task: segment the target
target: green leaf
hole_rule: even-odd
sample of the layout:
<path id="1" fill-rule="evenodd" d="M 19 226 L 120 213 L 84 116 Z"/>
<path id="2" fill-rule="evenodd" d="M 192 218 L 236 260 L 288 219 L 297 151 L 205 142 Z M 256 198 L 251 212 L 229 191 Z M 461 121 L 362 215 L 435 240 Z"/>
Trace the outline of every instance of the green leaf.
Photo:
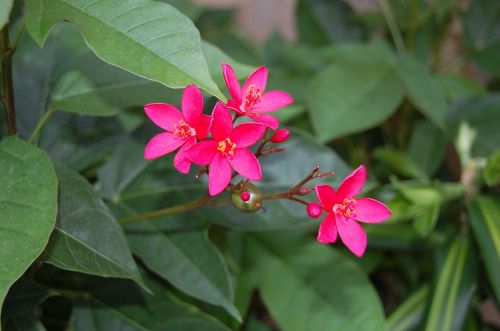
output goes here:
<path id="1" fill-rule="evenodd" d="M 12 0 L 0 0 L 0 28 L 1 30 L 4 26 L 6 24 L 10 21 L 9 20 L 10 13 L 12 9 L 14 1 Z"/>
<path id="2" fill-rule="evenodd" d="M 125 330 L 164 330 L 168 331 L 177 330 L 187 331 L 191 330 L 196 331 L 229 331 L 229 329 L 216 319 L 202 312 L 195 306 L 183 302 L 152 281 L 147 281 L 147 286 L 155 290 L 153 296 L 140 291 L 135 287 L 119 282 L 104 283 L 102 287 L 96 289 L 85 299 L 76 301 L 70 324 L 73 331 L 102 331 Z"/>
<path id="3" fill-rule="evenodd" d="M 418 178 L 422 179 L 428 177 L 415 163 L 406 153 L 391 148 L 383 147 L 375 149 L 373 153 L 374 158 L 386 164 L 394 171 L 405 176 L 413 178 Z"/>
<path id="4" fill-rule="evenodd" d="M 483 176 L 485 183 L 489 186 L 494 186 L 500 184 L 500 150 L 497 150 L 489 156 L 486 165 L 483 170 Z"/>
<path id="5" fill-rule="evenodd" d="M 455 73 L 445 72 L 447 73 L 442 73 L 437 76 L 438 81 L 441 87 L 446 94 L 449 100 L 461 99 L 469 97 L 477 97 L 486 94 L 485 88 L 479 83 L 475 80 Z"/>
<path id="6" fill-rule="evenodd" d="M 483 97 L 470 99 L 453 105 L 447 113 L 447 123 L 451 128 L 451 133 L 455 135 L 458 130 L 461 122 L 465 122 L 475 131 L 476 136 L 472 146 L 472 157 L 487 157 L 498 148 L 498 141 L 500 141 L 500 130 L 498 130 L 498 124 L 500 121 L 500 93 L 491 93 Z"/>
<path id="7" fill-rule="evenodd" d="M 38 44 L 42 46 L 51 28 L 58 22 L 66 20 L 76 24 L 91 49 L 104 61 L 151 80 L 157 81 L 172 88 L 180 88 L 193 83 L 222 100 L 226 99 L 211 78 L 201 48 L 199 32 L 190 20 L 173 7 L 167 4 L 148 0 L 132 0 L 118 3 L 112 0 L 87 0 L 83 1 L 71 0 L 27 0 L 26 22 L 29 33 Z"/>
<path id="8" fill-rule="evenodd" d="M 437 272 L 437 282 L 433 291 L 432 299 L 430 308 L 425 327 L 425 331 L 433 331 L 438 330 L 442 331 L 461 330 L 472 295 L 474 293 L 476 286 L 475 280 L 476 276 L 476 262 L 472 250 L 470 241 L 464 237 L 460 237 L 452 242 L 449 248 L 442 266 Z"/>
<path id="9" fill-rule="evenodd" d="M 135 255 L 139 256 L 147 267 L 179 289 L 189 295 L 212 304 L 220 306 L 227 310 L 232 316 L 239 320 L 241 319 L 238 312 L 233 303 L 234 297 L 232 286 L 225 263 L 221 255 L 213 244 L 211 244 L 205 231 L 162 231 L 157 222 L 141 222 L 143 223 L 126 226 L 128 241 Z"/>
<path id="10" fill-rule="evenodd" d="M 210 73 L 218 85 L 225 87 L 225 83 L 223 75 L 221 63 L 225 63 L 231 65 L 234 70 L 236 75 L 241 79 L 247 76 L 256 68 L 236 61 L 217 47 L 209 42 L 202 41 L 202 49 L 208 64 L 208 66 Z"/>
<path id="11" fill-rule="evenodd" d="M 100 192 L 103 197 L 117 201 L 121 192 L 151 163 L 142 157 L 144 149 L 144 146 L 133 140 L 128 140 L 123 143 L 115 150 L 106 164 L 98 170 L 98 176 L 100 187 Z"/>
<path id="12" fill-rule="evenodd" d="M 410 56 L 402 56 L 397 67 L 398 74 L 406 90 L 406 93 L 414 106 L 436 125 L 441 128 L 444 126 L 444 116 L 446 109 L 446 102 L 444 93 L 436 78 L 430 72 L 426 66 Z"/>
<path id="13" fill-rule="evenodd" d="M 323 246 L 311 241 L 308 245 L 302 244 L 302 239 L 291 239 L 290 233 L 283 234 L 275 233 L 246 236 L 248 258 L 252 269 L 258 274 L 257 282 L 262 297 L 271 314 L 283 330 L 290 331 L 328 330 L 343 331 L 385 330 L 383 309 L 375 291 L 362 270 L 348 258 L 327 246 Z"/>
<path id="14" fill-rule="evenodd" d="M 51 106 L 57 109 L 84 115 L 101 116 L 110 116 L 115 114 L 126 107 L 142 105 L 147 103 L 167 100 L 179 94 L 156 82 L 150 81 L 134 75 L 101 61 L 91 52 L 76 59 L 76 63 L 82 64 L 64 73 L 51 84 Z"/>
<path id="15" fill-rule="evenodd" d="M 443 161 L 446 147 L 446 139 L 442 131 L 441 131 L 426 121 L 420 121 L 415 127 L 408 148 L 408 155 L 412 158 L 413 162 L 427 177 L 431 177 L 437 170 Z"/>
<path id="16" fill-rule="evenodd" d="M 498 198 L 487 196 L 480 196 L 468 203 L 467 208 L 469 213 L 470 221 L 473 231 L 485 262 L 486 269 L 488 276 L 497 298 L 500 299 L 500 266 L 498 262 L 500 261 L 500 207 Z"/>
<path id="17" fill-rule="evenodd" d="M 25 142 L 15 137 L 9 137 L 0 141 L 0 182 L 2 186 L 0 193 L 0 249 L 1 253 L 0 258 L 0 306 L 13 283 L 21 276 L 42 252 L 48 241 L 55 224 L 57 211 L 57 178 L 52 164 L 47 154 L 36 147 Z"/>
<path id="18" fill-rule="evenodd" d="M 417 328 L 423 320 L 427 302 L 430 292 L 429 286 L 424 286 L 414 293 L 408 298 L 391 314 L 387 320 L 387 331 L 403 331 L 416 330 Z"/>
<path id="19" fill-rule="evenodd" d="M 396 109 L 403 97 L 403 91 L 395 70 L 394 65 L 388 62 L 368 64 L 335 64 L 321 71 L 313 77 L 308 87 L 308 93 L 306 97 L 306 101 L 313 128 L 318 138 L 322 141 L 328 141 L 332 139 L 369 129 L 384 122 Z"/>
<path id="20" fill-rule="evenodd" d="M 414 220 L 413 225 L 416 231 L 423 237 L 427 237 L 433 230 L 436 226 L 439 215 L 441 203 L 436 202 L 428 208 L 424 213 L 420 215 Z"/>
<path id="21" fill-rule="evenodd" d="M 48 262 L 62 269 L 74 271 L 105 277 L 112 277 L 125 278 L 133 280 L 145 288 L 137 267 L 132 257 L 122 230 L 112 214 L 87 181 L 80 175 L 66 168 L 57 169 L 60 185 L 58 223 L 43 257 Z"/>

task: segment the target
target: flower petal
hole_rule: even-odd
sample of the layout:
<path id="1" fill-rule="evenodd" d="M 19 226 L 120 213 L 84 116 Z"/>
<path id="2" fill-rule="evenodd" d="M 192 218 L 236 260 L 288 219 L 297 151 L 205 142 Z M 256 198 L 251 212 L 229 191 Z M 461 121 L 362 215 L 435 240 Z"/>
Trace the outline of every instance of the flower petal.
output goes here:
<path id="1" fill-rule="evenodd" d="M 223 140 L 231 135 L 232 127 L 232 117 L 228 109 L 221 103 L 217 102 L 213 111 L 213 116 L 212 114 L 213 119 L 212 124 L 211 131 L 213 138 L 217 141 Z"/>
<path id="2" fill-rule="evenodd" d="M 212 197 L 220 193 L 227 187 L 231 180 L 232 171 L 229 163 L 227 159 L 220 153 L 216 153 L 214 157 L 209 166 L 209 193 Z"/>
<path id="3" fill-rule="evenodd" d="M 321 223 L 320 226 L 317 238 L 317 241 L 321 243 L 326 244 L 334 243 L 337 239 L 337 229 L 335 215 L 332 213 L 328 213 Z"/>
<path id="4" fill-rule="evenodd" d="M 361 222 L 370 223 L 377 223 L 382 222 L 388 219 L 392 214 L 386 205 L 374 199 L 368 198 L 361 198 L 356 200 L 355 205 L 355 209 L 351 217 Z"/>
<path id="5" fill-rule="evenodd" d="M 190 149 L 196 142 L 193 138 L 192 141 L 188 142 L 185 143 L 179 150 L 176 154 L 173 161 L 174 163 L 175 168 L 180 172 L 186 174 L 190 173 L 189 172 L 192 161 L 187 157 L 186 152 L 189 148 Z"/>
<path id="6" fill-rule="evenodd" d="M 331 213 L 333 206 L 335 202 L 336 193 L 335 191 L 331 186 L 327 185 L 316 185 L 315 188 L 317 196 L 324 210 Z"/>
<path id="7" fill-rule="evenodd" d="M 144 159 L 154 159 L 160 157 L 173 151 L 185 143 L 184 139 L 173 134 L 169 132 L 164 132 L 154 136 L 147 144 L 145 148 L 144 155 Z"/>
<path id="8" fill-rule="evenodd" d="M 215 155 L 217 151 L 217 143 L 213 140 L 205 140 L 200 142 L 199 142 L 192 147 L 186 151 L 186 156 L 193 162 L 199 165 L 207 165 L 211 162 Z"/>
<path id="9" fill-rule="evenodd" d="M 254 144 L 259 141 L 267 127 L 258 123 L 243 123 L 234 128 L 230 138 L 236 145 L 238 148 L 242 148 L 250 146 Z"/>
<path id="10" fill-rule="evenodd" d="M 235 74 L 233 69 L 230 65 L 223 63 L 222 64 L 223 74 L 225 82 L 232 99 L 237 103 L 241 103 L 241 87 Z"/>
<path id="11" fill-rule="evenodd" d="M 200 140 L 204 139 L 208 135 L 212 121 L 212 117 L 207 115 L 202 114 L 202 115 L 198 117 L 195 124 L 194 123 L 194 128 L 196 132 L 196 137 Z"/>
<path id="12" fill-rule="evenodd" d="M 238 147 L 235 151 L 234 156 L 227 158 L 233 168 L 243 177 L 252 180 L 262 180 L 262 174 L 260 165 L 257 159 L 253 153 L 249 150 L 244 148 L 240 149 Z"/>
<path id="13" fill-rule="evenodd" d="M 339 187 L 337 191 L 337 201 L 340 202 L 345 198 L 350 199 L 356 196 L 361 190 L 365 182 L 366 178 L 366 173 L 365 166 L 361 165 L 343 180 Z"/>
<path id="14" fill-rule="evenodd" d="M 183 119 L 183 117 L 179 110 L 175 107 L 169 104 L 159 103 L 152 103 L 144 106 L 145 113 L 156 125 L 163 129 L 167 131 L 173 131 L 178 122 Z"/>
<path id="15" fill-rule="evenodd" d="M 261 98 L 257 104 L 252 108 L 252 112 L 260 113 L 261 112 L 271 112 L 291 104 L 293 103 L 293 98 L 287 93 L 283 91 L 277 90 L 275 91 L 271 91 L 263 94 Z"/>
<path id="16" fill-rule="evenodd" d="M 249 113 L 251 114 L 246 114 L 255 121 L 264 125 L 274 130 L 276 130 L 279 126 L 279 121 L 274 117 L 273 116 L 259 113 Z"/>
<path id="17" fill-rule="evenodd" d="M 202 114 L 203 110 L 203 97 L 201 91 L 194 85 L 188 85 L 184 90 L 182 96 L 182 113 L 186 122 L 191 126 L 194 126 L 198 117 Z"/>
<path id="18" fill-rule="evenodd" d="M 241 96 L 244 97 L 245 96 L 250 86 L 254 86 L 260 89 L 261 93 L 263 93 L 266 87 L 268 75 L 268 72 L 266 68 L 267 67 L 261 66 L 251 73 L 250 75 L 245 82 L 242 91 L 243 95 Z"/>
<path id="19" fill-rule="evenodd" d="M 338 230 L 341 239 L 351 252 L 353 252 L 356 256 L 360 257 L 364 254 L 367 244 L 367 237 L 365 232 L 361 225 L 354 220 L 337 215 L 336 218 Z"/>

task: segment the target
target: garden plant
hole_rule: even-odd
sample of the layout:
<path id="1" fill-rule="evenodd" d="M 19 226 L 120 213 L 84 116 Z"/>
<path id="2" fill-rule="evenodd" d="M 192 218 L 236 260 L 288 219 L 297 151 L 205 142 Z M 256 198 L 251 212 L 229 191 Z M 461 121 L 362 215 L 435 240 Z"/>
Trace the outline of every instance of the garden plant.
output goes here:
<path id="1" fill-rule="evenodd" d="M 0 280 L 1 330 L 61 330 L 84 331 L 145 330 L 186 331 L 493 331 L 500 327 L 500 0 L 0 0 Z"/>

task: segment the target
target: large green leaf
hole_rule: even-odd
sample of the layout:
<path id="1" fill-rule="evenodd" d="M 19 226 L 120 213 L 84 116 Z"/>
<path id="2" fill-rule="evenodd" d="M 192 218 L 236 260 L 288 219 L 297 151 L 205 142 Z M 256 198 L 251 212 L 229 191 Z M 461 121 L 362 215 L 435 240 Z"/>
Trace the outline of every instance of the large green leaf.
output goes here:
<path id="1" fill-rule="evenodd" d="M 184 292 L 196 298 L 224 308 L 235 318 L 240 319 L 239 313 L 233 304 L 234 296 L 232 286 L 225 263 L 217 249 L 209 241 L 206 232 L 196 231 L 162 231 L 161 227 L 155 222 L 144 222 L 126 227 L 128 240 L 134 254 L 140 257 L 146 266 Z"/>
<path id="2" fill-rule="evenodd" d="M 13 6 L 14 1 L 12 0 L 0 0 L 0 28 L 1 30 L 4 26 L 6 24 L 9 22 L 9 18 L 11 10 Z"/>
<path id="3" fill-rule="evenodd" d="M 423 64 L 419 62 L 411 56 L 402 56 L 397 67 L 399 75 L 402 81 L 408 95 L 414 106 L 435 124 L 440 127 L 443 127 L 444 120 L 444 116 L 446 109 L 446 102 L 445 95 L 440 85 L 435 77 L 431 75 L 428 68 Z"/>
<path id="4" fill-rule="evenodd" d="M 0 182 L 2 186 L 0 193 L 0 254 L 0 306 L 13 283 L 21 276 L 42 252 L 48 241 L 55 224 L 57 211 L 57 178 L 52 164 L 46 153 L 16 137 L 10 137 L 0 141 Z"/>
<path id="5" fill-rule="evenodd" d="M 167 4 L 148 0 L 131 0 L 118 2 L 111 0 L 27 0 L 27 28 L 33 38 L 39 45 L 43 44 L 52 27 L 57 23 L 64 20 L 74 23 L 84 36 L 91 49 L 103 60 L 138 75 L 161 83 L 173 88 L 181 88 L 189 84 L 196 84 L 210 93 L 221 99 L 226 99 L 211 78 L 201 48 L 199 32 L 190 20 L 173 7 Z"/>
<path id="6" fill-rule="evenodd" d="M 486 269 L 491 283 L 497 298 L 500 298 L 500 214 L 500 203 L 498 198 L 487 196 L 481 196 L 469 202 L 467 206 L 470 218 L 470 223 L 485 262 Z"/>
<path id="7" fill-rule="evenodd" d="M 431 304 L 425 327 L 425 331 L 457 331 L 462 329 L 463 324 L 470 301 L 476 287 L 475 281 L 476 275 L 476 263 L 471 244 L 468 238 L 460 237 L 453 241 L 449 248 L 442 266 L 437 271 L 437 282 L 433 288 Z"/>
<path id="8" fill-rule="evenodd" d="M 262 297 L 271 314 L 284 331 L 315 331 L 319 330 L 346 331 L 356 330 L 361 331 L 385 330 L 385 325 L 383 309 L 375 291 L 362 270 L 346 256 L 326 246 L 320 245 L 312 241 L 305 245 L 296 239 L 292 239 L 290 234 L 271 233 L 247 236 L 246 254 L 249 261 L 248 269 L 257 273 L 258 287 Z"/>
<path id="9" fill-rule="evenodd" d="M 91 295 L 84 299 L 75 301 L 75 306 L 73 310 L 70 326 L 73 331 L 103 331 L 126 330 L 146 330 L 187 331 L 191 330 L 196 331 L 229 331 L 229 329 L 214 318 L 200 311 L 197 307 L 183 302 L 153 282 L 147 282 L 148 287 L 154 288 L 154 295 L 146 294 L 127 284 L 119 282 L 113 282 L 91 291 Z"/>
<path id="10" fill-rule="evenodd" d="M 408 154 L 416 165 L 429 177 L 433 175 L 443 161 L 446 147 L 446 140 L 444 134 L 437 128 L 427 121 L 420 121 L 415 127 L 408 148 Z"/>
<path id="11" fill-rule="evenodd" d="M 144 286 L 141 277 L 132 257 L 122 230 L 112 214 L 87 181 L 80 175 L 66 168 L 58 168 L 58 174 L 60 185 L 58 223 L 43 257 L 46 261 L 60 268 L 105 277 L 114 277 L 131 279 Z"/>
<path id="12" fill-rule="evenodd" d="M 332 139 L 368 129 L 380 124 L 394 112 L 402 100 L 403 96 L 403 91 L 393 64 L 388 61 L 368 64 L 335 64 L 323 70 L 313 77 L 309 86 L 306 101 L 313 128 L 318 138 L 322 141 L 328 141 Z"/>
<path id="13" fill-rule="evenodd" d="M 430 290 L 429 286 L 425 286 L 414 293 L 399 306 L 387 319 L 387 331 L 405 331 L 416 330 L 419 325 L 423 320 L 426 307 L 426 302 L 428 299 Z"/>

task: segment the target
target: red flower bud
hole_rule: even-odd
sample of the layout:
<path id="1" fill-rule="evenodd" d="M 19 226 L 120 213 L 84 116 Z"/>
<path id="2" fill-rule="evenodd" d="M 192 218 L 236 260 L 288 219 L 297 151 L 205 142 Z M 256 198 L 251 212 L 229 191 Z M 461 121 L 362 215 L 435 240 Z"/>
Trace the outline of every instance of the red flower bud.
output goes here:
<path id="1" fill-rule="evenodd" d="M 251 194 L 247 191 L 242 191 L 240 196 L 242 201 L 246 202 L 250 200 L 251 196 Z"/>
<path id="2" fill-rule="evenodd" d="M 299 189 L 297 193 L 299 195 L 304 196 L 312 192 L 312 189 L 309 187 L 303 187 Z"/>
<path id="3" fill-rule="evenodd" d="M 272 143 L 280 143 L 284 142 L 288 140 L 290 135 L 290 131 L 285 129 L 280 129 L 276 131 L 270 139 Z"/>
<path id="4" fill-rule="evenodd" d="M 321 206 L 317 203 L 316 202 L 312 202 L 307 205 L 307 212 L 310 217 L 316 219 L 314 218 L 318 218 L 322 213 L 322 209 Z"/>

